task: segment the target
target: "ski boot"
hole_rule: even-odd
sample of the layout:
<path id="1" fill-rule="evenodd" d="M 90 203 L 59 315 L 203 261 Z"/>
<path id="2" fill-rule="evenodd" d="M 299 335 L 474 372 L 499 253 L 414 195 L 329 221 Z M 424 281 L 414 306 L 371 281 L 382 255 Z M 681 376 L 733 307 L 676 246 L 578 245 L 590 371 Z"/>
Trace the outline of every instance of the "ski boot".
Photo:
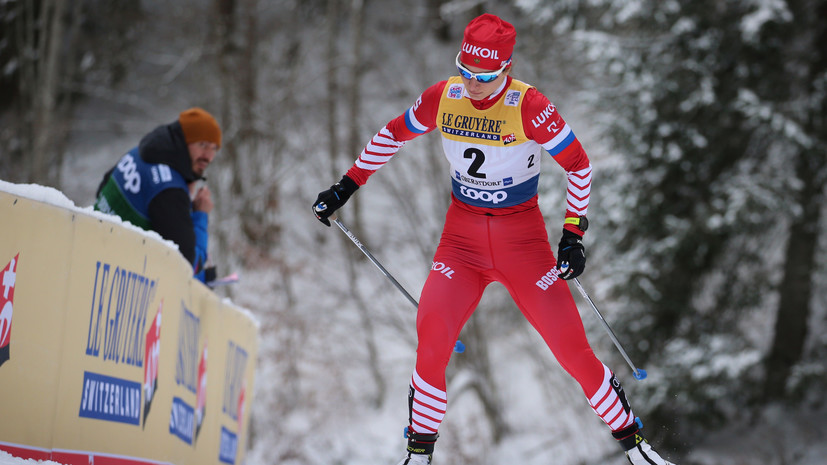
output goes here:
<path id="1" fill-rule="evenodd" d="M 638 418 L 636 422 L 625 429 L 611 433 L 620 444 L 623 449 L 628 460 L 632 465 L 676 465 L 664 459 L 655 451 L 651 447 L 640 431 L 642 424 Z"/>
<path id="2" fill-rule="evenodd" d="M 407 451 L 406 455 L 398 465 L 430 465 L 435 444 L 438 434 L 420 434 L 413 432 L 406 428 L 406 436 L 408 439 Z"/>

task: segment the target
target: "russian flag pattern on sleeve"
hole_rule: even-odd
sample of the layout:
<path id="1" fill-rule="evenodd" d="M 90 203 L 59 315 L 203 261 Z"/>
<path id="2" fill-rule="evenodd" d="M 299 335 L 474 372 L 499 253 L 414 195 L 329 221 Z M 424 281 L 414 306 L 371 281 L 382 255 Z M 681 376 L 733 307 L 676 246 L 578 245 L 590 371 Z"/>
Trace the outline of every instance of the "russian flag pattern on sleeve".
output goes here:
<path id="1" fill-rule="evenodd" d="M 614 431 L 620 430 L 629 426 L 635 421 L 635 416 L 630 407 L 622 387 L 614 374 L 604 364 L 604 379 L 599 389 L 589 400 L 590 405 L 601 419 Z"/>
<path id="2" fill-rule="evenodd" d="M 446 81 L 441 81 L 426 89 L 409 109 L 392 120 L 375 135 L 361 153 L 347 174 L 352 179 L 360 186 L 366 183 L 368 178 L 392 158 L 407 141 L 432 130 L 435 126 L 434 119 L 440 93 Z"/>
<path id="3" fill-rule="evenodd" d="M 577 139 L 568 124 L 564 124 L 563 128 L 559 130 L 554 138 L 542 145 L 548 151 L 551 156 L 556 156 L 572 145 Z"/>
<path id="4" fill-rule="evenodd" d="M 576 216 L 585 216 L 588 210 L 592 173 L 592 168 L 590 164 L 588 167 L 577 171 L 567 171 L 568 184 L 567 195 L 567 212 L 571 212 Z"/>
<path id="5" fill-rule="evenodd" d="M 428 132 L 431 128 L 423 124 L 417 119 L 415 111 L 418 108 L 422 101 L 422 96 L 417 101 L 415 105 L 409 108 L 409 109 L 405 114 L 405 118 L 406 128 L 411 132 L 415 134 L 420 135 Z"/>
<path id="6" fill-rule="evenodd" d="M 370 171 L 375 171 L 386 163 L 405 143 L 395 139 L 393 135 L 387 128 L 384 128 L 374 136 L 362 152 L 356 162 L 356 166 L 362 169 Z"/>
<path id="7" fill-rule="evenodd" d="M 427 383 L 414 371 L 411 382 L 413 396 L 411 404 L 411 418 L 412 422 L 411 426 L 415 432 L 422 434 L 436 434 L 444 417 L 447 405 L 447 393 Z"/>

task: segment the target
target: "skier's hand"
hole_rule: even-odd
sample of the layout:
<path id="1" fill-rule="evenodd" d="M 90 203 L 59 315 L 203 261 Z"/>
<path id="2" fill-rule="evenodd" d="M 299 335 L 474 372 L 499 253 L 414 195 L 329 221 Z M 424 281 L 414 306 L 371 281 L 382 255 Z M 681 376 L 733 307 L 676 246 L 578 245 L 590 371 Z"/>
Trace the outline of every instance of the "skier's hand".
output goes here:
<path id="1" fill-rule="evenodd" d="M 359 187 L 352 179 L 345 175 L 338 183 L 334 184 L 331 188 L 320 193 L 312 206 L 313 214 L 325 225 L 330 226 L 330 222 L 328 219 L 334 212 L 345 204 L 350 197 Z"/>
<path id="2" fill-rule="evenodd" d="M 586 261 L 585 250 L 582 241 L 582 237 L 568 230 L 563 229 L 563 234 L 558 247 L 557 262 L 557 267 L 559 271 L 558 276 L 565 280 L 573 279 L 580 275 L 584 270 Z"/>

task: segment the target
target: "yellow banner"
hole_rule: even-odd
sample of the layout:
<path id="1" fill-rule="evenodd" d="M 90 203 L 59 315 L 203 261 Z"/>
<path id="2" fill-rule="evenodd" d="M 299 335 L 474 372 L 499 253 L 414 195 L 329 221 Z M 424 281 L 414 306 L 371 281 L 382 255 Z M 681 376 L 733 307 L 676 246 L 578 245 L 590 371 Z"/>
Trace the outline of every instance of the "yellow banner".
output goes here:
<path id="1" fill-rule="evenodd" d="M 0 191 L 0 272 L 0 386 L 0 417 L 16 420 L 0 422 L 0 448 L 22 457 L 87 464 L 104 457 L 107 463 L 209 463 L 234 465 L 243 462 L 252 402 L 258 327 L 246 312 L 221 299 L 191 276 L 191 267 L 178 251 L 159 239 L 98 214 L 55 205 Z"/>

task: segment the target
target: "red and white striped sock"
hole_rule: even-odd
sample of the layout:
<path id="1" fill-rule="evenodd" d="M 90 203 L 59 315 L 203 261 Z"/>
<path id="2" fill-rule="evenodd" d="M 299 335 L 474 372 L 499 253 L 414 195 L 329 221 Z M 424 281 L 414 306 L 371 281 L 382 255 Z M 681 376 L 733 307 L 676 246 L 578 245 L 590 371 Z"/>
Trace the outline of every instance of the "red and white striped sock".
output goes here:
<path id="1" fill-rule="evenodd" d="M 600 418 L 610 427 L 613 432 L 621 430 L 631 425 L 635 422 L 635 416 L 626 398 L 624 390 L 614 374 L 604 364 L 604 378 L 602 384 L 594 395 L 589 398 L 589 402 L 591 406 Z"/>
<path id="2" fill-rule="evenodd" d="M 422 434 L 436 434 L 441 423 L 444 417 L 447 405 L 447 392 L 434 387 L 426 382 L 414 371 L 411 381 L 411 397 L 409 400 L 411 427 L 414 432 Z"/>

